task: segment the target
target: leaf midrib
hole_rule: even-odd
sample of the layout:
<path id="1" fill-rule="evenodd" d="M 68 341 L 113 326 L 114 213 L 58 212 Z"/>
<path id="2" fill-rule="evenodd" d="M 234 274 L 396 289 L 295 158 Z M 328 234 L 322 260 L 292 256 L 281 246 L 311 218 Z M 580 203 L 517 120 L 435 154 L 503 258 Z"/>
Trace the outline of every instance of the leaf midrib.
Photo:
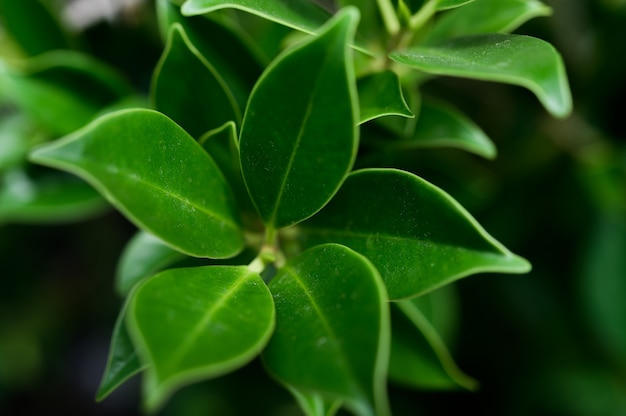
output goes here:
<path id="1" fill-rule="evenodd" d="M 348 359 L 344 349 L 339 347 L 342 344 L 336 340 L 340 339 L 335 333 L 333 329 L 322 310 L 311 295 L 311 291 L 304 283 L 297 273 L 290 266 L 284 266 L 283 270 L 290 275 L 302 290 L 315 311 L 327 333 L 332 337 L 334 346 L 336 345 L 335 351 L 338 352 L 340 365 L 349 376 L 358 381 L 358 379 Z M 357 395 L 363 397 L 368 397 L 362 390 L 360 383 L 351 383 Z"/>
<path id="2" fill-rule="evenodd" d="M 206 311 L 204 315 L 181 342 L 180 347 L 161 367 L 177 368 L 180 362 L 188 352 L 192 349 L 194 341 L 199 338 L 200 334 L 206 327 L 220 309 L 248 279 L 250 275 L 249 274 L 245 274 L 238 279 L 226 292 L 222 294 L 212 306 Z M 171 377 L 172 372 L 170 372 Z"/>
<path id="3" fill-rule="evenodd" d="M 326 72 L 327 64 L 333 54 L 328 50 L 334 50 L 334 48 L 327 48 L 327 52 L 321 65 L 320 66 L 321 70 L 317 73 L 305 114 L 304 114 L 298 134 L 285 171 L 285 174 L 281 182 L 275 204 L 271 214 L 269 223 L 273 226 L 275 223 L 278 210 L 284 195 L 284 190 L 291 172 L 293 163 L 294 161 L 307 125 L 313 109 L 313 105 L 319 92 L 318 84 Z M 345 47 L 342 56 L 342 61 L 345 61 Z"/>

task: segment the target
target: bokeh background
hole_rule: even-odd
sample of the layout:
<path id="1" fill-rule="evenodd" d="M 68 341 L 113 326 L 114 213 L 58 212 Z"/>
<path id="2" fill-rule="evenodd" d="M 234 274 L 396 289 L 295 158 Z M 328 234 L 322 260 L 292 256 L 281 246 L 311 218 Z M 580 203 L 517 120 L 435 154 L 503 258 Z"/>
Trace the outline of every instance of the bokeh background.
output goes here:
<path id="1" fill-rule="evenodd" d="M 574 98 L 574 113 L 564 121 L 551 118 L 530 93 L 517 87 L 442 77 L 427 84 L 424 92 L 448 99 L 475 120 L 496 143 L 500 156 L 489 162 L 453 149 L 422 150 L 399 160 L 458 199 L 487 230 L 512 250 L 533 262 L 533 271 L 526 275 L 475 275 L 454 284 L 458 302 L 457 333 L 451 348 L 460 368 L 481 382 L 479 391 L 419 392 L 391 385 L 392 403 L 398 415 L 455 415 L 463 412 L 484 415 L 626 416 L 626 111 L 626 0 L 545 0 L 554 10 L 553 16 L 534 19 L 515 31 L 548 40 L 563 54 Z M 16 220 L 0 223 L 0 415 L 138 415 L 139 382 L 134 379 L 99 405 L 93 400 L 106 360 L 110 334 L 122 300 L 114 293 L 113 282 L 117 258 L 135 229 L 117 213 L 107 210 L 79 220 L 54 224 L 28 224 Z M 97 0 L 52 3 L 65 10 L 64 22 L 81 40 L 80 47 L 122 71 L 138 90 L 146 90 L 162 48 L 151 2 L 119 1 L 120 10 L 112 6 L 96 6 Z M 216 382 L 206 382 L 180 391 L 162 413 L 166 415 L 280 415 L 297 414 L 289 396 L 260 370 L 257 362 Z M 9 55 L 6 25 L 0 16 L 0 55 Z"/>

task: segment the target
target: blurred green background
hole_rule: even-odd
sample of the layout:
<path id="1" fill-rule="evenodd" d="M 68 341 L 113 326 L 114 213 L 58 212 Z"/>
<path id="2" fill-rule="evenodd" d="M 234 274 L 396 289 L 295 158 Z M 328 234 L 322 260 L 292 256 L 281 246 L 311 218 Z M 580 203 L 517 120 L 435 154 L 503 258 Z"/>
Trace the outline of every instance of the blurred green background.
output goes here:
<path id="1" fill-rule="evenodd" d="M 392 405 L 398 415 L 446 415 L 451 414 L 509 415 L 626 416 L 626 110 L 626 2 L 622 0 L 546 0 L 554 10 L 554 16 L 534 19 L 515 32 L 547 39 L 563 54 L 574 98 L 574 113 L 566 120 L 552 119 L 529 92 L 512 86 L 447 78 L 436 79 L 425 86 L 425 93 L 447 98 L 474 119 L 496 143 L 500 157 L 491 162 L 451 149 L 420 150 L 392 162 L 412 170 L 454 195 L 501 243 L 533 262 L 533 272 L 522 276 L 477 275 L 454 284 L 459 301 L 458 332 L 451 348 L 460 368 L 480 382 L 479 392 L 418 392 L 391 385 Z M 13 222 L 0 224 L 0 415 L 131 415 L 138 414 L 139 382 L 135 379 L 98 405 L 93 400 L 106 360 L 109 338 L 121 301 L 112 288 L 117 258 L 135 229 L 117 213 L 108 211 L 77 222 L 52 225 L 30 225 Z M 182 390 L 163 411 L 166 415 L 283 415 L 297 414 L 290 397 L 262 372 L 257 362 L 218 381 L 207 382 Z M 132 12 L 117 20 L 93 22 L 81 35 L 82 48 L 122 71 L 138 90 L 148 90 L 151 72 L 162 51 L 151 5 L 137 3 Z"/>

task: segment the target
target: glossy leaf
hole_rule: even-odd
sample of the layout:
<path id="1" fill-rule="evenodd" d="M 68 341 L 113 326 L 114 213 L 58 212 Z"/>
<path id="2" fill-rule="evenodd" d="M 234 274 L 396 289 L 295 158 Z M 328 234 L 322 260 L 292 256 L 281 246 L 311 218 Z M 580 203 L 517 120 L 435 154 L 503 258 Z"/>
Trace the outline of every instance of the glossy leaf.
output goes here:
<path id="1" fill-rule="evenodd" d="M 18 42 L 21 47 L 27 54 L 32 56 L 53 50 L 62 49 L 67 49 L 69 46 L 67 38 L 55 16 L 51 12 L 40 0 L 0 0 L 0 20 L 6 31 Z"/>
<path id="2" fill-rule="evenodd" d="M 166 48 L 154 74 L 152 88 L 152 98 L 155 108 L 172 118 L 192 136 L 198 138 L 209 130 L 219 127 L 229 121 L 239 122 L 241 118 L 240 110 L 230 90 L 221 77 L 211 65 L 190 42 L 181 25 L 175 22 L 170 31 Z"/>
<path id="3" fill-rule="evenodd" d="M 127 306 L 128 302 L 125 302 L 116 321 L 113 331 L 109 353 L 106 366 L 96 396 L 96 401 L 103 400 L 122 384 L 130 378 L 146 368 L 141 362 L 129 334 L 126 322 Z"/>
<path id="4" fill-rule="evenodd" d="M 531 267 L 525 260 L 513 254 L 488 234 L 462 206 L 442 190 L 410 173 L 393 169 L 367 169 L 352 173 L 334 198 L 322 211 L 301 225 L 302 241 L 305 247 L 328 242 L 336 242 L 352 248 L 372 261 L 381 274 L 391 299 L 406 298 L 422 294 L 460 278 L 479 272 L 524 273 Z"/>
<path id="5" fill-rule="evenodd" d="M 239 157 L 239 144 L 237 136 L 236 125 L 232 122 L 228 122 L 222 126 L 208 132 L 199 139 L 199 142 L 206 151 L 210 154 L 226 177 L 233 190 L 239 206 L 241 210 L 247 214 L 256 212 L 244 183 L 241 169 L 241 165 Z"/>
<path id="6" fill-rule="evenodd" d="M 304 392 L 297 389 L 286 386 L 287 388 L 292 394 L 303 411 L 308 416 L 333 416 L 341 408 L 341 401 L 337 400 L 325 400 L 320 394 L 313 392 Z"/>
<path id="7" fill-rule="evenodd" d="M 428 35 L 427 41 L 430 42 L 462 36 L 492 33 L 507 33 L 511 32 L 530 19 L 541 16 L 549 16 L 552 12 L 551 8 L 536 0 L 477 0 L 460 9 L 448 12 L 437 21 Z"/>
<path id="8" fill-rule="evenodd" d="M 417 305 L 416 299 L 402 301 L 395 303 L 392 309 L 392 341 L 389 371 L 389 376 L 391 380 L 419 389 L 455 389 L 459 386 L 469 390 L 476 389 L 477 382 L 459 370 L 446 346 L 434 327 L 425 316 Z"/>
<path id="9" fill-rule="evenodd" d="M 567 78 L 560 55 L 551 45 L 540 39 L 521 35 L 491 34 L 470 36 L 452 40 L 433 46 L 417 47 L 409 50 L 392 52 L 390 56 L 392 60 L 430 74 L 454 76 L 513 84 L 527 88 L 535 94 L 549 112 L 558 117 L 565 117 L 571 112 L 572 102 Z"/>
<path id="10" fill-rule="evenodd" d="M 240 136 L 240 148 L 243 176 L 253 201 L 266 226 L 278 228 L 296 223 L 313 214 L 323 206 L 337 190 L 354 161 L 358 140 L 356 125 L 358 118 L 357 100 L 351 53 L 346 46 L 353 35 L 358 15 L 356 9 L 348 8 L 338 15 L 323 29 L 319 36 L 284 54 L 270 66 L 255 86 L 244 119 Z"/>
<path id="11" fill-rule="evenodd" d="M 133 286 L 143 279 L 181 260 L 186 257 L 180 252 L 173 249 L 151 234 L 139 230 L 128 243 L 124 249 L 121 256 L 117 267 L 115 281 L 115 286 L 118 293 L 123 296 L 127 295 Z"/>
<path id="12" fill-rule="evenodd" d="M 437 4 L 437 10 L 445 10 L 467 5 L 467 4 L 475 2 L 475 0 L 439 0 Z"/>
<path id="13" fill-rule="evenodd" d="M 130 88 L 122 78 L 112 69 L 88 56 L 69 51 L 53 51 L 24 62 L 21 68 L 17 69 L 0 60 L 0 84 L 4 93 L 10 101 L 52 133 L 60 135 L 69 133 L 85 125 L 103 108 L 115 102 L 130 93 Z"/>
<path id="14" fill-rule="evenodd" d="M 388 413 L 385 385 L 389 343 L 389 320 L 385 293 L 379 274 L 369 261 L 346 247 L 333 244 L 315 247 L 288 261 L 286 266 L 280 269 L 270 284 L 276 307 L 277 319 L 276 331 L 262 356 L 269 370 L 283 383 L 309 397 L 313 392 L 323 396 L 325 400 L 340 399 L 358 415 L 384 415 Z"/>
<path id="15" fill-rule="evenodd" d="M 20 169 L 13 169 L 5 173 L 0 179 L 0 223 L 60 223 L 73 222 L 94 216 L 106 210 L 109 205 L 93 188 L 81 181 L 61 175 L 47 175 L 33 179 Z"/>
<path id="16" fill-rule="evenodd" d="M 223 176 L 213 161 L 194 139 L 167 117 L 151 110 L 125 110 L 104 116 L 77 132 L 51 144 L 36 149 L 30 156 L 33 161 L 66 170 L 80 176 L 101 192 L 105 197 L 134 223 L 183 253 L 199 257 L 221 258 L 234 256 L 243 248 L 243 240 L 238 217 L 231 192 Z"/>
<path id="17" fill-rule="evenodd" d="M 405 149 L 440 147 L 450 147 L 462 149 L 490 159 L 495 159 L 497 151 L 493 143 L 477 125 L 459 111 L 447 106 L 426 101 L 421 104 L 420 116 L 415 125 L 414 130 L 409 137 L 399 140 L 385 140 L 384 144 L 386 148 Z"/>
<path id="18" fill-rule="evenodd" d="M 360 108 L 360 124 L 373 119 L 385 116 L 393 115 L 411 118 L 414 116 L 407 104 L 405 100 L 401 89 L 399 77 L 393 71 L 384 71 L 384 72 L 373 74 L 359 79 L 357 84 L 359 96 Z"/>
<path id="19" fill-rule="evenodd" d="M 318 28 L 330 17 L 329 13 L 324 10 L 316 4 L 308 0 L 233 0 L 229 1 L 219 0 L 187 0 L 183 5 L 181 10 L 183 14 L 188 16 L 204 14 L 217 10 L 225 8 L 233 8 L 241 10 L 257 15 L 261 17 L 306 33 L 312 34 L 316 33 Z"/>
<path id="20" fill-rule="evenodd" d="M 237 102 L 239 111 L 245 108 L 249 94 L 262 71 L 261 60 L 251 42 L 233 21 L 225 19 L 211 19 L 215 14 L 204 16 L 184 17 L 180 12 L 180 8 L 168 0 L 157 0 L 156 5 L 161 31 L 165 40 L 172 25 L 176 23 L 181 24 L 190 42 L 205 60 L 209 62 L 226 84 Z"/>
<path id="21" fill-rule="evenodd" d="M 143 282 L 138 288 L 130 301 L 127 321 L 132 339 L 136 345 L 142 361 L 148 366 L 144 383 L 145 404 L 147 409 L 153 411 L 159 408 L 174 391 L 189 383 L 218 376 L 242 366 L 259 354 L 271 335 L 274 325 L 274 308 L 271 294 L 259 275 L 250 271 L 245 266 L 209 266 L 165 271 Z"/>

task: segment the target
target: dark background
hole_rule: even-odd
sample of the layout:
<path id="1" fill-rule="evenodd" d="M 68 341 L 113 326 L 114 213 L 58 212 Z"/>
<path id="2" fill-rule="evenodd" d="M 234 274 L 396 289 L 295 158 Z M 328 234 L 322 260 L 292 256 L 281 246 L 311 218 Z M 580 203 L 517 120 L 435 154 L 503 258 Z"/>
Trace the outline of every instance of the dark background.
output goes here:
<path id="1" fill-rule="evenodd" d="M 537 36 L 552 43 L 563 54 L 574 98 L 574 114 L 564 121 L 551 118 L 528 91 L 506 85 L 442 78 L 427 84 L 425 92 L 447 98 L 474 119 L 496 143 L 500 157 L 488 162 L 452 149 L 425 150 L 411 156 L 416 171 L 454 196 L 501 242 L 533 263 L 533 271 L 526 275 L 476 275 L 455 283 L 460 301 L 459 332 L 453 351 L 459 367 L 482 383 L 479 392 L 418 392 L 391 385 L 392 404 L 398 415 L 445 415 L 449 414 L 607 416 L 626 415 L 626 125 L 626 1 L 558 0 L 545 2 L 554 8 L 553 17 L 533 19 L 515 32 Z M 137 415 L 140 383 L 135 379 L 98 405 L 93 400 L 106 360 L 109 338 L 121 301 L 112 290 L 116 260 L 134 228 L 116 212 L 110 212 L 78 223 L 61 225 L 3 224 L 0 235 L 0 415 Z M 289 396 L 261 371 L 257 362 L 220 380 L 198 384 L 178 392 L 162 414 L 182 415 L 221 414 L 293 414 L 295 408 Z M 131 22 L 99 23 L 84 33 L 92 52 L 127 73 L 138 88 L 146 88 L 161 49 L 149 9 Z"/>

